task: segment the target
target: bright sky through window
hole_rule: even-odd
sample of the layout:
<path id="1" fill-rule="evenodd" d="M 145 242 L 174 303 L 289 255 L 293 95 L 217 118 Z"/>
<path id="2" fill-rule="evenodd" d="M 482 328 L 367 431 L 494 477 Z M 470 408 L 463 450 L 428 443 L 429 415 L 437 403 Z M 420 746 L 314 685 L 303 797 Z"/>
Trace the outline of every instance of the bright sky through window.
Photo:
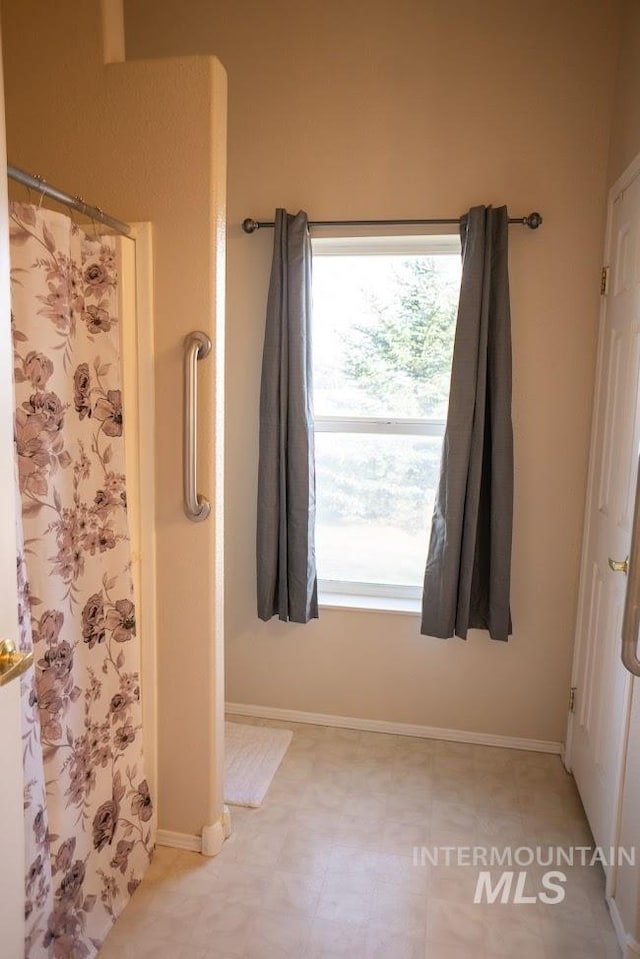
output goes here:
<path id="1" fill-rule="evenodd" d="M 432 508 L 439 471 L 460 278 L 460 254 L 417 255 L 379 254 L 361 255 L 322 255 L 314 257 L 314 396 L 316 424 L 317 504 L 317 566 L 322 589 L 340 589 L 343 584 L 366 584 L 383 589 L 406 588 L 417 590 L 422 582 Z"/>

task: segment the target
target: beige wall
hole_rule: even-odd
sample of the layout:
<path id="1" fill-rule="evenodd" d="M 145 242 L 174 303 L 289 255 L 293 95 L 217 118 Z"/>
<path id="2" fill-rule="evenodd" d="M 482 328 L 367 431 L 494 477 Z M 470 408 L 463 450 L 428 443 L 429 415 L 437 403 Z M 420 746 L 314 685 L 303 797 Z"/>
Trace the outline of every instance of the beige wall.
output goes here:
<path id="1" fill-rule="evenodd" d="M 608 135 L 616 44 L 617 3 L 606 0 L 539 0 L 535 3 L 467 0 L 327 0 L 308 4 L 291 0 L 127 0 L 127 57 L 214 52 L 229 75 L 229 154 L 227 363 L 226 628 L 227 698 L 232 701 L 552 740 L 563 739 L 572 648 L 587 463 L 606 185 Z M 515 633 L 509 645 L 493 643 L 482 633 L 447 642 L 420 637 L 413 616 L 323 610 L 320 622 L 305 627 L 259 622 L 255 615 L 254 546 L 259 373 L 271 243 L 270 235 L 243 236 L 238 226 L 245 216 L 270 217 L 275 206 L 304 207 L 313 218 L 446 216 L 461 213 L 473 203 L 506 203 L 515 215 L 540 209 L 546 221 L 538 233 L 511 229 L 516 493 L 512 599 Z"/>
<path id="2" fill-rule="evenodd" d="M 128 221 L 152 221 L 154 231 L 156 384 L 159 762 L 159 827 L 194 834 L 221 813 L 221 781 L 215 775 L 215 758 L 220 756 L 221 723 L 215 721 L 222 702 L 221 621 L 221 498 L 207 523 L 191 525 L 183 514 L 181 502 L 182 394 L 182 339 L 193 328 L 205 329 L 216 343 L 215 355 L 202 363 L 201 450 L 200 489 L 214 497 L 217 472 L 221 473 L 221 397 L 216 398 L 214 370 L 223 363 L 223 331 L 215 326 L 223 312 L 215 309 L 222 292 L 225 155 L 226 77 L 218 61 L 206 57 L 102 66 L 100 4 L 94 0 L 56 0 L 55 4 L 33 0 L 5 0 L 2 5 L 8 145 L 11 163 L 39 174 Z"/>
<path id="3" fill-rule="evenodd" d="M 608 172 L 608 184 L 612 185 L 640 151 L 640 0 L 623 0 L 622 7 L 620 44 L 615 85 L 615 94 L 612 117 Z"/>

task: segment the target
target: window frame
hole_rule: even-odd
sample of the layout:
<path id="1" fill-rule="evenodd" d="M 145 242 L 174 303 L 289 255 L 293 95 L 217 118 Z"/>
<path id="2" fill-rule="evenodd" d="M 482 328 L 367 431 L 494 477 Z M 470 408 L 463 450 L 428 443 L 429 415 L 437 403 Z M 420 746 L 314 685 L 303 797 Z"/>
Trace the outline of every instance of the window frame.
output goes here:
<path id="1" fill-rule="evenodd" d="M 312 237 L 312 256 L 331 256 L 335 257 L 388 255 L 427 256 L 461 254 L 461 245 L 458 233 L 441 232 L 411 236 L 368 236 Z M 339 416 L 314 416 L 314 432 L 365 433 L 383 435 L 405 435 L 444 436 L 447 420 L 440 418 L 406 418 Z M 367 597 L 397 600 L 415 601 L 420 599 L 423 589 L 419 586 L 372 583 L 360 581 L 318 579 L 318 592 L 327 596 L 360 597 L 365 601 Z"/>

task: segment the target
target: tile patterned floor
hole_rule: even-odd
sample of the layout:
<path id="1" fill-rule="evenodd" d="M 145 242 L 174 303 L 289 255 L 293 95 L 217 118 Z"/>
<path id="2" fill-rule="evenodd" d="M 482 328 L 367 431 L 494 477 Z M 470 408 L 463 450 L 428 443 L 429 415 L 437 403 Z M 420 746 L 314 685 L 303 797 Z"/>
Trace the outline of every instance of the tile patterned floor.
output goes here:
<path id="1" fill-rule="evenodd" d="M 413 846 L 577 846 L 592 842 L 575 786 L 556 756 L 295 724 L 268 723 L 293 729 L 293 740 L 261 810 L 232 808 L 234 833 L 215 860 L 159 846 L 151 868 L 101 950 L 101 959 L 380 959 L 619 959 L 619 952 L 603 896 L 603 875 L 599 867 L 569 868 L 565 902 L 555 905 L 473 904 L 478 869 L 460 865 L 416 866 L 412 862 Z M 529 869 L 527 894 L 540 890 L 542 866 Z"/>

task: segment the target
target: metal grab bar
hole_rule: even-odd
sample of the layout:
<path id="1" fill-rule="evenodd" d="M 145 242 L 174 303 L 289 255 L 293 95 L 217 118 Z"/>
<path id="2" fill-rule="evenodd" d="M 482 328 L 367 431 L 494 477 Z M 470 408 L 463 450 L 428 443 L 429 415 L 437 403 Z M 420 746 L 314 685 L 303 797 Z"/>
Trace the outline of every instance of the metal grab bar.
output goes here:
<path id="1" fill-rule="evenodd" d="M 184 433 L 183 466 L 184 509 L 186 515 L 193 523 L 205 520 L 210 512 L 210 504 L 208 500 L 197 493 L 197 362 L 207 356 L 211 349 L 211 341 L 204 332 L 191 332 L 185 339 L 184 372 Z"/>
<path id="2" fill-rule="evenodd" d="M 635 676 L 640 676 L 640 660 L 637 653 L 638 636 L 640 625 L 640 475 L 636 481 L 636 491 L 631 543 L 627 569 L 628 577 L 624 609 L 622 631 L 622 661 L 627 670 Z"/>

